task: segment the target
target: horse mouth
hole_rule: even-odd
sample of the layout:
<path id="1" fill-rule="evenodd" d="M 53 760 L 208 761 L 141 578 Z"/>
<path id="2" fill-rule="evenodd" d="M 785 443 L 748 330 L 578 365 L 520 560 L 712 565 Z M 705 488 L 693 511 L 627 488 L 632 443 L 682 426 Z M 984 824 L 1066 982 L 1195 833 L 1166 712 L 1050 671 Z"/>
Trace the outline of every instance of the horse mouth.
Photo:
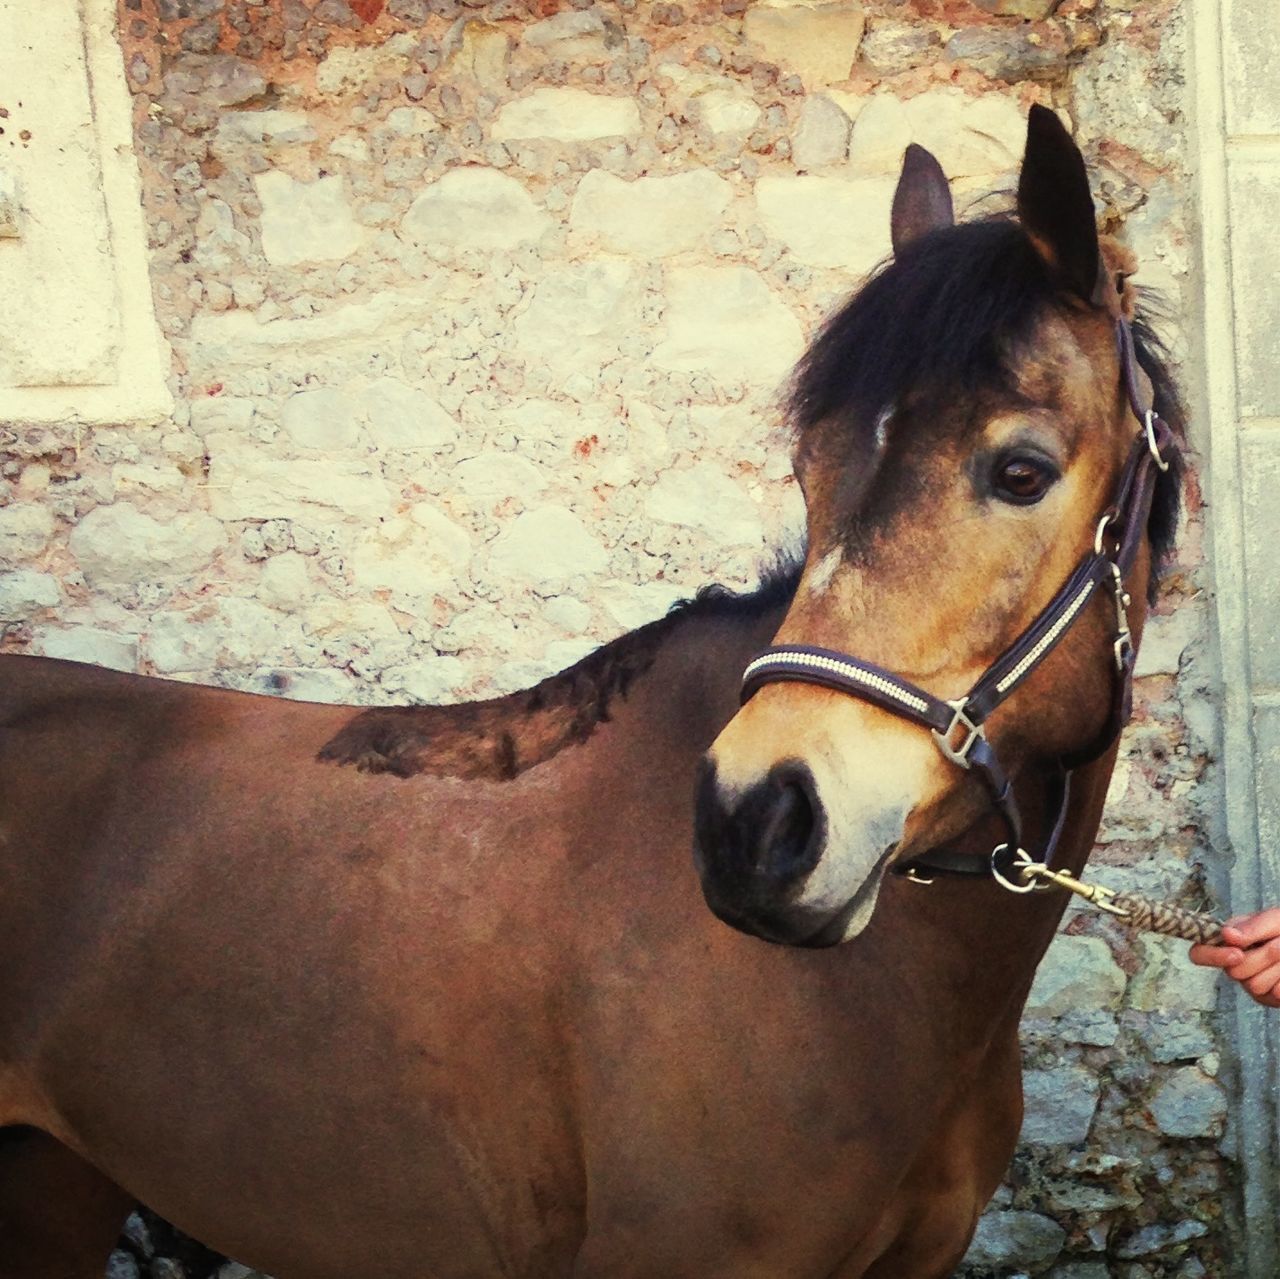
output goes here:
<path id="1" fill-rule="evenodd" d="M 872 916 L 887 871 L 899 846 L 895 842 L 881 854 L 851 899 L 834 913 L 819 915 L 815 912 L 794 905 L 777 912 L 747 913 L 708 898 L 708 905 L 717 917 L 737 930 L 773 944 L 804 949 L 827 949 L 853 938 L 866 927 Z"/>

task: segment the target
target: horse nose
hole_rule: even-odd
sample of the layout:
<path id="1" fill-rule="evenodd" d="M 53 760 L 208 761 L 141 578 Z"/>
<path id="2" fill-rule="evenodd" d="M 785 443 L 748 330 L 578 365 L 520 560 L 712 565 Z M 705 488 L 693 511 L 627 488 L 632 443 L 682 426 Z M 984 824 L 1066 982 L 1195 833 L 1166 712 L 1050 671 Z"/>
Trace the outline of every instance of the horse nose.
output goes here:
<path id="1" fill-rule="evenodd" d="M 812 774 L 804 763 L 792 759 L 775 765 L 764 779 L 732 796 L 720 785 L 714 763 L 704 763 L 696 805 L 696 856 L 700 873 L 740 904 L 775 904 L 812 871 L 823 855 L 825 817 Z"/>

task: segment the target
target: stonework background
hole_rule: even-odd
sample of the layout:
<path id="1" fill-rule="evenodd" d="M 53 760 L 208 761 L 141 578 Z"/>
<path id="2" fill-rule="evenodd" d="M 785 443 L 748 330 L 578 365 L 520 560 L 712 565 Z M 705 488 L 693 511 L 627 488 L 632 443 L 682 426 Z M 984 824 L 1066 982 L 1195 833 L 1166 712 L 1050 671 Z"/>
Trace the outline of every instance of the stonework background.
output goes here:
<path id="1" fill-rule="evenodd" d="M 939 155 L 963 212 L 983 212 L 1013 187 L 1029 103 L 1057 106 L 1085 149 L 1103 222 L 1139 251 L 1143 282 L 1164 289 L 1175 350 L 1192 300 L 1183 5 L 1177 0 L 872 0 L 646 3 L 636 0 L 121 0 L 118 19 L 143 185 L 152 296 L 171 360 L 172 417 L 145 427 L 11 424 L 3 432 L 0 605 L 6 648 L 304 698 L 358 702 L 457 700 L 524 687 L 712 580 L 748 586 L 769 549 L 794 543 L 803 518 L 775 405 L 778 386 L 820 320 L 888 250 L 888 209 L 903 148 L 914 139 Z M 1237 1170 L 1231 1155 L 1232 1054 L 1213 977 L 1188 968 L 1183 944 L 1132 938 L 1110 923 L 1073 911 L 1036 984 L 1025 1021 L 1027 1117 L 1021 1150 L 976 1239 L 967 1275 L 1238 1276 Z M 1178 555 L 1144 646 L 1138 694 L 1095 864 L 1098 880 L 1203 905 L 1225 886 L 1214 652 L 1199 487 L 1193 473 Z M 180 1274 L 179 1248 L 137 1220 L 113 1265 L 116 1276 Z"/>

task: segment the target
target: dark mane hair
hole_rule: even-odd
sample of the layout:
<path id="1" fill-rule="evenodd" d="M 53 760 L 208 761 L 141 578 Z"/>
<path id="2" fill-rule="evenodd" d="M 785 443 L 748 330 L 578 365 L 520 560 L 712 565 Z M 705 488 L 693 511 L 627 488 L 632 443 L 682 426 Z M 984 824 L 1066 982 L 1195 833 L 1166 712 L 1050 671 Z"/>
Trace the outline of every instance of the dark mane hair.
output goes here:
<path id="1" fill-rule="evenodd" d="M 822 422 L 869 436 L 881 411 L 907 395 L 946 396 L 1009 383 L 1012 364 L 1034 336 L 1039 318 L 1058 300 L 1058 286 L 1022 228 L 1007 215 L 998 215 L 930 233 L 881 266 L 860 290 L 829 318 L 795 369 L 787 399 L 788 416 L 800 440 Z M 1181 437 L 1184 413 L 1164 350 L 1144 312 L 1132 325 L 1139 363 L 1152 379 L 1158 411 Z M 1170 550 L 1178 518 L 1180 474 L 1172 467 L 1158 485 L 1149 527 L 1158 566 Z"/>

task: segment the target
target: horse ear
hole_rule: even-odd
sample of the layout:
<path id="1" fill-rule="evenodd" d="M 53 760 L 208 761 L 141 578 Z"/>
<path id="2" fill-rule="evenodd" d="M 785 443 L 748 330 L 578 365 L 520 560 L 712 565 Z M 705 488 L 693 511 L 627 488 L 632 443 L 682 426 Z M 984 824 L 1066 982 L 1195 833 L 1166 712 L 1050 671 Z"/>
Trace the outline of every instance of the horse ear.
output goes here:
<path id="1" fill-rule="evenodd" d="M 1029 115 L 1027 141 L 1018 187 L 1017 204 L 1019 218 L 1037 250 L 1067 288 L 1095 306 L 1104 304 L 1106 280 L 1099 246 L 1094 207 L 1083 157 L 1055 112 L 1042 106 L 1033 104 Z"/>
<path id="2" fill-rule="evenodd" d="M 891 222 L 892 244 L 895 255 L 899 254 L 911 243 L 929 232 L 954 225 L 954 210 L 948 183 L 939 162 L 928 150 L 912 142 L 905 152 L 902 170 L 893 200 Z"/>

